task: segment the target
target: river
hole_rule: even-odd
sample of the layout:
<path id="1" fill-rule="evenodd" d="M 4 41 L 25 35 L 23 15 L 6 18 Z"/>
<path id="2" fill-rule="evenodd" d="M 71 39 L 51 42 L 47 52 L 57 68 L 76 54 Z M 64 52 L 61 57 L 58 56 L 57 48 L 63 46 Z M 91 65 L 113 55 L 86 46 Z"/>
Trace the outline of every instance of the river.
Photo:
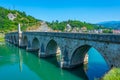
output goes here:
<path id="1" fill-rule="evenodd" d="M 87 69 L 86 72 L 83 65 L 82 65 L 78 68 L 69 70 L 61 69 L 58 65 L 55 57 L 47 58 L 40 58 L 36 55 L 34 55 L 34 53 L 27 52 L 23 49 L 21 49 L 11 44 L 7 43 L 0 45 L 0 80 L 94 80 L 95 78 L 99 78 L 103 76 L 109 69 L 105 61 L 99 53 L 93 48 L 90 49 L 88 53 L 89 56 L 88 61 Z"/>

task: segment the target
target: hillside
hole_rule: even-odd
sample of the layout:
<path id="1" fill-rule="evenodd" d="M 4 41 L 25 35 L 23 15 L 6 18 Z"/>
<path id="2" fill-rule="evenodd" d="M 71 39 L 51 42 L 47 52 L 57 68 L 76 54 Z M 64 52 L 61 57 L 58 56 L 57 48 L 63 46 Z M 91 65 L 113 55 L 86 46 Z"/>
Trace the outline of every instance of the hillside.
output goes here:
<path id="1" fill-rule="evenodd" d="M 98 25 L 103 26 L 107 28 L 120 29 L 120 21 L 105 21 L 107 22 L 103 22 L 97 23 Z"/>
<path id="2" fill-rule="evenodd" d="M 73 31 L 77 32 L 83 28 L 85 28 L 87 30 L 92 30 L 100 28 L 96 25 L 84 22 L 83 22 L 76 20 L 71 20 L 59 22 L 58 20 L 54 21 L 50 22 L 52 23 L 48 22 L 47 21 L 48 26 L 54 30 L 62 31 L 66 31 L 66 28 L 71 30 L 68 32 L 73 32 L 71 31 L 75 32 Z M 68 28 L 66 27 L 68 24 Z"/>
<path id="3" fill-rule="evenodd" d="M 27 14 L 25 12 L 21 12 L 17 10 L 12 10 L 6 9 L 2 7 L 0 7 L 0 32 L 3 32 L 7 33 L 5 32 L 16 31 L 17 29 L 18 23 L 22 24 L 21 25 L 22 30 L 32 29 L 30 28 L 34 29 L 32 28 L 33 26 L 35 30 L 40 24 L 40 21 L 29 15 L 25 15 Z"/>

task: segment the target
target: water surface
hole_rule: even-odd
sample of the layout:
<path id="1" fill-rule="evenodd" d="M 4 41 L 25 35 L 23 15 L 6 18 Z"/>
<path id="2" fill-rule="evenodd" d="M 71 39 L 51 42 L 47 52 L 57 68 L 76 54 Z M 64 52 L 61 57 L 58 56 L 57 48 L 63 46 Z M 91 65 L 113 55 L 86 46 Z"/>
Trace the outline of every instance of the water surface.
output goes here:
<path id="1" fill-rule="evenodd" d="M 108 69 L 108 68 L 105 62 L 102 58 L 99 53 L 97 53 L 92 47 L 91 49 L 88 54 L 89 54 L 89 58 L 88 69 L 85 74 L 84 67 L 82 66 L 78 67 L 80 68 L 69 70 L 64 70 L 59 67 L 57 63 L 57 61 L 55 57 L 47 58 L 38 58 L 34 53 L 26 52 L 26 51 L 8 43 L 4 45 L 0 45 L 0 80 L 88 80 L 89 77 L 89 80 L 93 80 L 95 77 L 98 78 L 104 75 L 104 74 Z M 95 62 L 96 61 L 98 62 Z"/>

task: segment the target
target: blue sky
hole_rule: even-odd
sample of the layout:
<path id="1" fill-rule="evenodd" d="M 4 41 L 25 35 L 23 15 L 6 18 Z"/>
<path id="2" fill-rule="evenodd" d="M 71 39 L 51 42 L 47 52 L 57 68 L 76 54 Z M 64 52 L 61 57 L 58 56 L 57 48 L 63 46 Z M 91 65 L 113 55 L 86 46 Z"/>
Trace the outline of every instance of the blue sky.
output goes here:
<path id="1" fill-rule="evenodd" d="M 74 20 L 87 21 L 85 22 L 95 23 L 105 21 L 116 21 L 120 20 L 120 0 L 0 0 L 0 6 L 12 9 L 16 9 L 21 11 L 25 11 L 28 15 L 34 16 L 36 18 L 47 21 L 57 20 L 62 21 L 70 19 Z"/>

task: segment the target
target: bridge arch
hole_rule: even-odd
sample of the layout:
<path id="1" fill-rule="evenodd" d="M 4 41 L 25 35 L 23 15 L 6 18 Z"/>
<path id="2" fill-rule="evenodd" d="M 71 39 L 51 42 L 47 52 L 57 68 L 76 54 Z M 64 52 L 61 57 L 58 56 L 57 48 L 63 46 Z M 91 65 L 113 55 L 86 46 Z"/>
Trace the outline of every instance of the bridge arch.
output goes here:
<path id="1" fill-rule="evenodd" d="M 32 47 L 34 50 L 38 50 L 40 48 L 40 44 L 39 39 L 35 37 L 34 39 L 33 37 L 32 43 Z"/>
<path id="2" fill-rule="evenodd" d="M 61 62 L 61 54 L 62 56 L 61 52 L 62 52 L 60 47 L 57 42 L 53 39 L 51 39 L 48 43 L 46 49 L 46 53 L 47 55 L 51 55 L 56 56 L 57 61 L 58 63 Z"/>
<path id="3" fill-rule="evenodd" d="M 71 57 L 70 62 L 71 67 L 78 65 L 84 62 L 84 59 L 86 54 L 89 50 L 91 47 L 90 45 L 83 45 L 75 49 Z"/>
<path id="4" fill-rule="evenodd" d="M 14 43 L 14 38 L 12 34 L 11 39 L 11 43 Z"/>
<path id="5" fill-rule="evenodd" d="M 24 36 L 22 42 L 23 45 L 27 47 L 28 45 L 28 40 L 27 36 Z"/>
<path id="6" fill-rule="evenodd" d="M 87 59 L 88 61 L 89 56 L 90 55 L 86 53 L 92 48 L 98 52 L 99 52 L 99 54 L 103 59 L 106 64 L 106 66 L 110 67 L 109 66 L 108 61 L 107 60 L 101 51 L 99 50 L 102 50 L 98 48 L 93 45 L 93 46 L 85 44 L 86 45 L 82 45 L 75 49 L 72 54 L 70 60 L 70 67 L 74 67 L 84 63 L 86 63 Z M 87 55 L 87 56 L 86 57 L 86 55 Z M 98 61 L 98 60 L 97 59 L 97 61 Z"/>

